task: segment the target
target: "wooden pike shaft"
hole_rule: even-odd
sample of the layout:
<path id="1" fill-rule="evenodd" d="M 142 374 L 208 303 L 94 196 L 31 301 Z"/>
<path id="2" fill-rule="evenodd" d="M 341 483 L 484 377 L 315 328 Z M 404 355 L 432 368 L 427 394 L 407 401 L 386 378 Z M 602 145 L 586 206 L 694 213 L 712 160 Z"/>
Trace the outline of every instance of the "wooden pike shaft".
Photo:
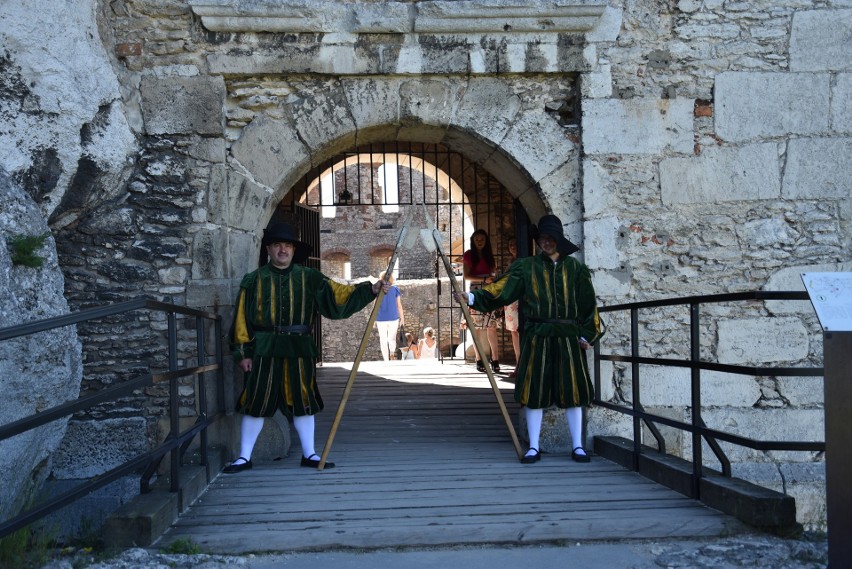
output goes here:
<path id="1" fill-rule="evenodd" d="M 483 363 L 485 367 L 488 378 L 496 398 L 506 425 L 516 450 L 518 457 L 522 458 L 524 454 L 501 393 L 495 379 L 490 362 L 483 358 Z M 445 254 L 441 245 L 440 238 L 440 234 L 437 229 L 433 229 L 433 238 L 437 247 L 437 251 L 442 260 L 452 286 L 453 292 L 464 292 L 459 285 L 452 268 L 450 261 Z M 466 323 L 479 354 L 485 353 L 478 337 L 475 331 L 476 329 L 468 307 L 466 303 L 460 304 Z"/>
<path id="2" fill-rule="evenodd" d="M 376 320 L 377 315 L 385 294 L 383 287 L 374 302 L 371 312 L 346 384 L 332 425 L 319 462 L 317 469 L 323 470 L 346 406 L 361 361 L 368 345 L 371 330 Z M 405 221 L 402 228 L 383 280 L 388 282 L 396 262 L 400 246 L 403 242 L 409 229 L 410 219 L 410 214 Z"/>

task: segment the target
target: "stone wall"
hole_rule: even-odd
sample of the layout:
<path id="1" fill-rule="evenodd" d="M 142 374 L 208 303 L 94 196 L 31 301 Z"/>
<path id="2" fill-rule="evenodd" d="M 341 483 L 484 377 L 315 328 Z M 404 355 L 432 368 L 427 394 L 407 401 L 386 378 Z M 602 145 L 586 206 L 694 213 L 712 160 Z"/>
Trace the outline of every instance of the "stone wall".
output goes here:
<path id="1" fill-rule="evenodd" d="M 534 223 L 546 211 L 559 215 L 592 271 L 602 304 L 694 294 L 802 288 L 796 273 L 826 267 L 848 271 L 852 241 L 850 76 L 852 13 L 848 1 L 781 3 L 643 0 L 606 5 L 459 1 L 386 2 L 191 0 L 114 0 L 68 7 L 28 1 L 2 5 L 0 164 L 29 192 L 56 235 L 68 302 L 75 308 L 144 294 L 219 311 L 228 320 L 239 277 L 255 267 L 260 233 L 280 202 L 311 167 L 357 145 L 396 140 L 443 144 L 489 171 L 518 200 Z M 703 349 L 708 359 L 805 365 L 821 363 L 819 330 L 807 306 L 768 304 L 711 310 Z M 821 400 L 797 378 L 708 378 L 708 423 L 739 426 L 756 439 L 769 434 L 768 425 L 819 430 Z M 163 323 L 140 319 L 89 332 L 95 341 L 87 351 L 86 389 L 97 389 L 108 358 L 94 352 L 119 348 L 119 335 L 135 338 L 115 362 L 159 363 L 145 348 L 162 336 Z M 819 455 L 737 455 L 737 473 L 795 494 L 821 465 Z M 649 355 L 683 355 L 685 315 L 660 312 L 643 327 Z M 145 416 L 139 430 L 154 441 L 161 400 L 155 397 L 104 411 L 104 417 L 125 424 Z M 683 396 L 663 389 L 683 379 L 672 371 L 650 370 L 648 405 L 684 417 Z M 627 369 L 612 365 L 602 377 L 606 399 L 629 401 Z M 589 413 L 589 434 L 624 433 L 623 420 L 596 408 Z M 799 509 L 801 521 L 818 527 L 822 521 L 818 499 Z M 614 317 L 606 346 L 624 350 L 624 324 Z M 84 54 L 68 64 L 64 63 L 66 53 Z"/>

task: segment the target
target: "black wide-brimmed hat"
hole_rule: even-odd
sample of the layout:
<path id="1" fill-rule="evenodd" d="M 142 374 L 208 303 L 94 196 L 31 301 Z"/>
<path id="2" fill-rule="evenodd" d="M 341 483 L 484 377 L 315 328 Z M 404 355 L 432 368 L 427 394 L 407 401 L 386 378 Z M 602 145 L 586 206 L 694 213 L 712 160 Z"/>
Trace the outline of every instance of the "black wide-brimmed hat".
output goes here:
<path id="1" fill-rule="evenodd" d="M 538 226 L 532 224 L 530 231 L 533 239 L 537 241 L 541 235 L 547 235 L 555 239 L 557 243 L 557 250 L 561 256 L 566 256 L 579 251 L 579 247 L 564 237 L 564 231 L 562 223 L 556 215 L 545 215 L 539 221 Z"/>
<path id="2" fill-rule="evenodd" d="M 264 231 L 262 242 L 262 246 L 267 246 L 273 243 L 280 242 L 287 242 L 295 244 L 295 250 L 293 262 L 298 263 L 302 263 L 309 257 L 312 250 L 311 246 L 301 241 L 298 229 L 290 223 L 280 222 L 272 222 Z"/>

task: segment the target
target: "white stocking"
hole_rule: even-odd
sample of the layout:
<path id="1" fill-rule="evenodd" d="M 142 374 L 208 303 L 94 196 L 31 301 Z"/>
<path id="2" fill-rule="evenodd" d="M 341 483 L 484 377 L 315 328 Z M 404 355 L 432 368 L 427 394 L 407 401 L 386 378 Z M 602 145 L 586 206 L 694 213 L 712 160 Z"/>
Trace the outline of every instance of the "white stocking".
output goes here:
<path id="1" fill-rule="evenodd" d="M 243 415 L 241 423 L 241 447 L 239 456 L 247 461 L 251 460 L 253 448 L 264 424 L 264 418 L 247 415 Z M 243 463 L 239 459 L 235 462 Z"/>
<path id="2" fill-rule="evenodd" d="M 295 416 L 293 420 L 294 426 L 298 434 L 301 443 L 302 453 L 305 458 L 309 458 L 315 454 L 314 443 L 314 439 L 315 423 L 313 414 L 303 416 Z"/>
<path id="3" fill-rule="evenodd" d="M 565 412 L 566 421 L 569 429 L 572 441 L 572 449 L 583 448 L 582 433 L 582 407 L 572 407 L 566 409 Z M 577 455 L 585 455 L 586 453 L 582 450 L 577 450 Z"/>
<path id="4" fill-rule="evenodd" d="M 540 449 L 540 434 L 543 417 L 543 409 L 534 409 L 526 408 L 526 418 L 529 443 L 530 448 L 539 451 Z M 536 453 L 528 451 L 526 455 L 532 455 Z"/>

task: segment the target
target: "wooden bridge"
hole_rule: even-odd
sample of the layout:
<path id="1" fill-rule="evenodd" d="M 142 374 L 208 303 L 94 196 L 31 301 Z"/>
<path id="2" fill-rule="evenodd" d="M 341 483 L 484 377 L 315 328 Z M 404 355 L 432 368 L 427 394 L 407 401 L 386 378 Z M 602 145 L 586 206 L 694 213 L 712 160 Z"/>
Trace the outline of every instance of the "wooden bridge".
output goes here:
<path id="1" fill-rule="evenodd" d="M 545 454 L 538 464 L 520 465 L 487 377 L 464 363 L 368 362 L 362 363 L 329 457 L 338 466 L 320 471 L 300 467 L 297 436 L 290 456 L 280 461 L 255 464 L 254 469 L 233 475 L 220 474 L 196 502 L 154 546 L 164 547 L 178 539 L 190 539 L 209 553 L 270 552 L 492 544 L 720 536 L 743 530 L 741 522 L 597 456 L 588 464 L 574 463 L 567 454 Z M 318 416 L 316 444 L 321 453 L 352 364 L 328 364 L 320 368 L 318 378 L 327 409 Z M 518 412 L 510 382 L 500 381 L 504 400 L 514 419 Z"/>

